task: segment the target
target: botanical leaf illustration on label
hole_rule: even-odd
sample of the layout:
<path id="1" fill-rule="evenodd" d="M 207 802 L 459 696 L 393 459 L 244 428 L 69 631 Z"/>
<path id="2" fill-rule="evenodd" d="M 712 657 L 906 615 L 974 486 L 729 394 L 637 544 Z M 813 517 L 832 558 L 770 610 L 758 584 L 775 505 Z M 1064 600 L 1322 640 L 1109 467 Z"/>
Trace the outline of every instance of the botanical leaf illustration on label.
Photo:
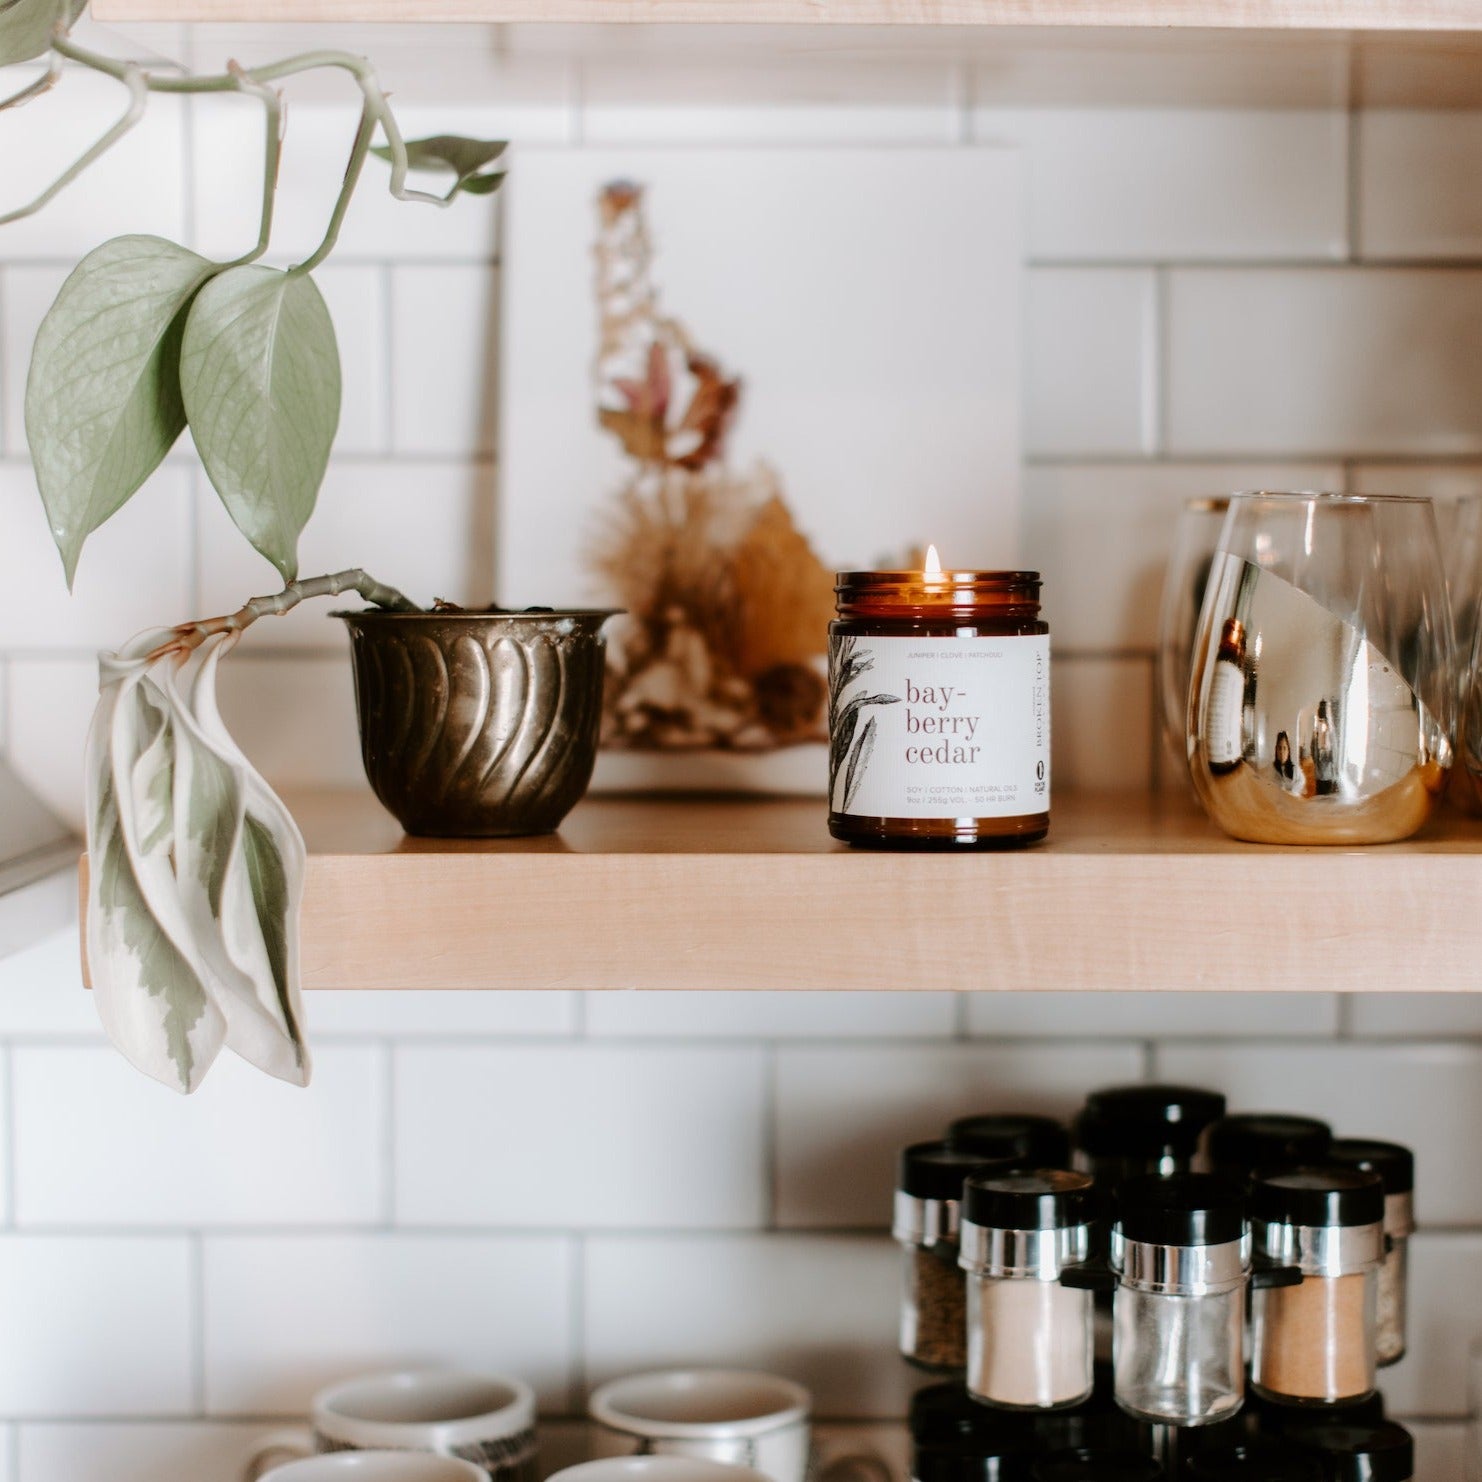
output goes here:
<path id="1" fill-rule="evenodd" d="M 901 703 L 898 695 L 868 692 L 865 687 L 845 700 L 846 692 L 875 666 L 874 652 L 860 647 L 858 638 L 847 636 L 833 639 L 830 648 L 829 683 L 829 802 L 834 811 L 848 812 L 868 769 L 878 730 L 878 717 L 870 714 L 861 726 L 861 716 L 871 707 Z"/>

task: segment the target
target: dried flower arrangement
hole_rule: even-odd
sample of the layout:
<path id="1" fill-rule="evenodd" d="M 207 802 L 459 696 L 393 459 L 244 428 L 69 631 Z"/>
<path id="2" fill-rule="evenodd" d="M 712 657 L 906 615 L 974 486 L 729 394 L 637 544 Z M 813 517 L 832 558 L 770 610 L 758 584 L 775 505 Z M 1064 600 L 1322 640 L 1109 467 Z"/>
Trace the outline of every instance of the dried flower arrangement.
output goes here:
<path id="1" fill-rule="evenodd" d="M 596 253 L 600 340 L 596 368 L 598 420 L 618 439 L 634 466 L 590 548 L 590 566 L 627 615 L 613 632 L 605 707 L 604 744 L 631 749 L 760 751 L 826 739 L 826 632 L 833 613 L 833 578 L 792 517 L 776 472 L 762 462 L 739 474 L 724 465 L 726 439 L 740 403 L 741 383 L 725 374 L 717 360 L 695 347 L 681 322 L 661 312 L 651 273 L 653 253 L 639 185 L 619 181 L 601 191 Z"/>

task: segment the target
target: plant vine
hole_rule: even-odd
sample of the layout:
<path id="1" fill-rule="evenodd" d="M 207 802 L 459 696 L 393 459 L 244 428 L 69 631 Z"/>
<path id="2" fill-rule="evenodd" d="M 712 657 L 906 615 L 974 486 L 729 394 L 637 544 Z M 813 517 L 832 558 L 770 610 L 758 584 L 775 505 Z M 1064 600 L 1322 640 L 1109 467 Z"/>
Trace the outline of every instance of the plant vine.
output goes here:
<path id="1" fill-rule="evenodd" d="M 407 141 L 369 60 L 344 51 L 317 49 L 251 68 L 231 61 L 221 73 L 176 72 L 102 54 L 71 35 L 83 0 L 0 0 L 0 66 L 44 59 L 46 72 L 0 102 L 0 112 L 33 102 L 58 84 L 66 63 L 114 79 L 128 94 L 117 119 L 34 198 L 0 213 L 0 227 L 34 215 L 87 172 L 140 122 L 152 95 L 240 94 L 258 99 L 264 114 L 263 182 L 258 237 L 251 249 L 228 262 L 213 262 L 159 236 L 118 237 L 87 254 L 65 284 L 38 331 L 27 388 L 26 427 L 40 491 L 70 586 L 85 539 L 134 495 L 188 426 L 211 483 L 243 535 L 291 582 L 297 574 L 297 540 L 315 505 L 340 417 L 339 355 L 333 325 L 312 274 L 333 253 L 370 154 L 389 163 L 389 190 L 397 200 L 447 207 L 461 194 L 488 195 L 501 185 L 503 144 L 448 135 Z M 361 110 L 344 171 L 321 241 L 308 256 L 282 270 L 261 265 L 271 243 L 284 136 L 284 100 L 276 84 L 324 70 L 346 73 L 360 93 Z M 406 183 L 413 170 L 453 177 L 444 191 L 417 190 Z"/>

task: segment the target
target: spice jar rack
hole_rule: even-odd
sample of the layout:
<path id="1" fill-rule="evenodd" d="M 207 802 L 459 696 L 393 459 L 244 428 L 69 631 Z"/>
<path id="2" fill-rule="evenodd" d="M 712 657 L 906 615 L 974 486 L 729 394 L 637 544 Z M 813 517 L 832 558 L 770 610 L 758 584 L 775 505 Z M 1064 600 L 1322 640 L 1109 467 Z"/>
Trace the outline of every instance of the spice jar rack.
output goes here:
<path id="1" fill-rule="evenodd" d="M 1414 1161 L 1408 1149 L 1381 1141 L 1335 1140 L 1327 1123 L 1288 1114 L 1227 1115 L 1224 1096 L 1198 1087 L 1136 1084 L 1093 1091 L 1071 1126 L 1069 1166 L 1039 1166 L 1038 1152 L 1066 1153 L 1066 1139 L 1042 1119 L 1004 1114 L 957 1118 L 940 1141 L 906 1147 L 897 1178 L 893 1232 L 905 1255 L 899 1351 L 915 1367 L 953 1374 L 954 1381 L 920 1393 L 913 1409 L 914 1482 L 1236 1482 L 1245 1477 L 1270 1482 L 1409 1482 L 1414 1449 L 1404 1428 L 1385 1422 L 1377 1375 L 1404 1354 L 1405 1243 L 1413 1226 Z M 1380 1282 L 1390 1289 L 1381 1315 Z"/>

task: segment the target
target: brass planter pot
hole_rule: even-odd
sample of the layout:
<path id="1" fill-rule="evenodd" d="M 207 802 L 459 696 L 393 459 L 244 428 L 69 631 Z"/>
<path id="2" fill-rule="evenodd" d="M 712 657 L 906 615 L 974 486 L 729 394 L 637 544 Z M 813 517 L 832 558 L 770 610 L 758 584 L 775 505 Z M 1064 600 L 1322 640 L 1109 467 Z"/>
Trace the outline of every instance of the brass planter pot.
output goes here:
<path id="1" fill-rule="evenodd" d="M 449 837 L 506 837 L 546 833 L 556 829 L 590 783 L 600 727 L 605 659 L 603 624 L 611 612 L 580 610 L 503 613 L 449 612 L 401 613 L 370 611 L 338 614 L 350 630 L 363 763 L 374 794 L 410 834 Z"/>

